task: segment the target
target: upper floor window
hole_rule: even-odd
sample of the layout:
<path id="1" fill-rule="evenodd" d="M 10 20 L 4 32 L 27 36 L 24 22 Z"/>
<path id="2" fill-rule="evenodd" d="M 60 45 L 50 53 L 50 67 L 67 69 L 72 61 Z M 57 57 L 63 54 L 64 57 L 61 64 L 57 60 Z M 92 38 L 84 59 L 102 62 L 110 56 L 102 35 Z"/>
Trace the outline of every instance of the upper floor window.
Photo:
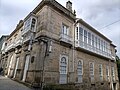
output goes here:
<path id="1" fill-rule="evenodd" d="M 79 37 L 78 31 L 78 27 L 76 27 L 76 37 L 77 41 L 79 38 L 78 35 Z"/>
<path id="2" fill-rule="evenodd" d="M 30 25 L 31 19 L 30 17 L 29 19 L 25 21 L 24 26 L 24 31 L 25 31 L 30 29 Z"/>
<path id="3" fill-rule="evenodd" d="M 84 30 L 84 42 L 87 43 L 87 32 L 88 31 Z"/>
<path id="4" fill-rule="evenodd" d="M 32 15 L 27 19 L 26 19 L 24 23 L 24 27 L 23 31 L 29 31 L 27 30 L 35 31 L 36 21 L 36 17 L 33 15 Z"/>
<path id="5" fill-rule="evenodd" d="M 69 27 L 67 25 L 63 24 L 62 25 L 62 34 L 69 35 Z"/>
<path id="6" fill-rule="evenodd" d="M 101 40 L 101 49 L 103 52 L 103 40 Z"/>
<path id="7" fill-rule="evenodd" d="M 98 43 L 97 45 L 98 41 L 97 43 L 97 37 L 95 37 L 95 46 L 97 49 L 98 45 L 97 47 Z"/>
<path id="8" fill-rule="evenodd" d="M 36 19 L 34 18 L 32 18 L 31 29 L 33 31 L 34 31 L 36 22 Z"/>
<path id="9" fill-rule="evenodd" d="M 92 45 L 94 48 L 95 38 L 94 40 L 94 35 L 92 35 Z"/>
<path id="10" fill-rule="evenodd" d="M 91 45 L 91 34 L 92 33 L 88 32 L 88 44 Z"/>
<path id="11" fill-rule="evenodd" d="M 99 51 L 101 48 L 100 37 L 99 39 L 98 37 L 98 41 Z"/>
<path id="12" fill-rule="evenodd" d="M 83 41 L 83 28 L 79 27 L 79 37 L 80 41 Z"/>
<path id="13" fill-rule="evenodd" d="M 100 80 L 103 80 L 103 73 L 102 64 L 99 64 L 99 72 Z"/>

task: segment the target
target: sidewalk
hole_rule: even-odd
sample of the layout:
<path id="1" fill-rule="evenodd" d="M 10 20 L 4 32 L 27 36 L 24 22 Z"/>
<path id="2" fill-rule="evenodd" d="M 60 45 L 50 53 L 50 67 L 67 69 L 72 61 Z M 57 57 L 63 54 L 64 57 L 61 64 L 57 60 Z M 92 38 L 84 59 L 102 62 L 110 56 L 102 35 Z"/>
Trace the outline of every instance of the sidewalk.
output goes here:
<path id="1" fill-rule="evenodd" d="M 25 86 L 22 84 L 12 80 L 6 77 L 4 77 L 0 75 L 0 90 L 34 90 L 36 89 L 32 89 L 26 86 Z"/>

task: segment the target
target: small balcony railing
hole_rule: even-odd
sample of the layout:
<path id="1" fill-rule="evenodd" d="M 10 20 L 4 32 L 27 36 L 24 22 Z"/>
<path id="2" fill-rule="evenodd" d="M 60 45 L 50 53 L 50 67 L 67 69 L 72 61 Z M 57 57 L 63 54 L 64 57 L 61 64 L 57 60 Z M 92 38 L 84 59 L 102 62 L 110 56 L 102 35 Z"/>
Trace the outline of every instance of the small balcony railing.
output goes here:
<path id="1" fill-rule="evenodd" d="M 15 47 L 20 46 L 22 45 L 23 41 L 23 39 L 21 38 L 19 39 L 15 42 Z"/>
<path id="2" fill-rule="evenodd" d="M 7 51 L 15 48 L 15 43 L 14 42 L 10 44 L 6 47 L 5 51 Z"/>
<path id="3" fill-rule="evenodd" d="M 60 34 L 60 41 L 70 44 L 72 44 L 72 38 L 68 35 L 64 34 Z"/>

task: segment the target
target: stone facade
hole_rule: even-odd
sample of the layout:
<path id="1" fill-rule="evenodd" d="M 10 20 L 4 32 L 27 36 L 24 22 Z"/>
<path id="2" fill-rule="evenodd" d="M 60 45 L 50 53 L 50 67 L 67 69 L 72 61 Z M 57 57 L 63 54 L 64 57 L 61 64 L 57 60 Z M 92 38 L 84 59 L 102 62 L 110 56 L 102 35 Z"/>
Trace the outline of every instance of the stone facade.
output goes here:
<path id="1" fill-rule="evenodd" d="M 69 1 L 67 2 L 67 6 L 66 8 L 64 7 L 54 0 L 42 0 L 42 1 L 24 20 L 19 22 L 19 23 L 16 28 L 11 34 L 7 41 L 6 55 L 5 53 L 4 57 L 6 57 L 6 62 L 5 75 L 12 78 L 17 80 L 20 81 L 31 84 L 32 86 L 36 86 L 59 85 L 59 84 L 69 86 L 69 85 L 77 89 L 78 90 L 117 90 L 119 87 L 119 85 L 117 69 L 115 58 L 115 47 L 110 40 L 97 31 L 81 19 L 77 20 L 76 18 L 75 11 L 73 12 L 71 7 L 72 3 Z M 102 39 L 100 43 L 101 47 L 101 48 L 97 49 L 97 47 L 94 51 L 94 48 L 91 42 L 89 46 L 89 36 L 88 35 L 87 41 L 88 44 L 85 44 L 85 37 L 83 47 L 79 46 L 77 42 L 78 35 L 77 32 L 77 28 L 80 27 L 84 28 L 97 36 Z M 106 48 L 106 52 L 102 51 L 102 40 L 106 41 L 108 46 L 109 46 L 108 53 Z M 87 45 L 87 48 L 85 48 L 85 45 Z M 85 32 L 84 30 L 84 34 L 85 36 Z"/>

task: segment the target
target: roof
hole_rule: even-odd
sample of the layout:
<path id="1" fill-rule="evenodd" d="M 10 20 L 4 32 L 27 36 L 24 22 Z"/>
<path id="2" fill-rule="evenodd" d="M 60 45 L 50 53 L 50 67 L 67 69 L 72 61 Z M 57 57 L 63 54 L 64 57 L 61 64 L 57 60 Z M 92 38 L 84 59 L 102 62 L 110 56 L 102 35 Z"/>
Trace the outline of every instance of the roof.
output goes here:
<path id="1" fill-rule="evenodd" d="M 0 39 L 0 41 L 4 38 L 6 38 L 10 36 L 8 35 L 2 35 Z"/>
<path id="2" fill-rule="evenodd" d="M 93 32 L 97 34 L 111 43 L 112 43 L 112 41 L 102 34 L 97 30 L 87 23 L 83 20 L 81 19 L 80 19 L 76 22 L 79 22 L 85 26 L 89 29 L 93 31 Z"/>
<path id="3" fill-rule="evenodd" d="M 15 29 L 9 36 L 8 39 L 18 30 L 23 26 L 23 20 L 20 20 Z"/>
<path id="4" fill-rule="evenodd" d="M 62 13 L 72 19 L 75 20 L 76 16 L 76 14 L 70 11 L 66 8 L 60 4 L 55 0 L 43 0 L 36 6 L 38 7 L 34 7 L 36 8 L 26 16 L 24 20 L 32 13 L 35 14 L 44 6 L 47 5 L 52 7 L 61 13 Z"/>

